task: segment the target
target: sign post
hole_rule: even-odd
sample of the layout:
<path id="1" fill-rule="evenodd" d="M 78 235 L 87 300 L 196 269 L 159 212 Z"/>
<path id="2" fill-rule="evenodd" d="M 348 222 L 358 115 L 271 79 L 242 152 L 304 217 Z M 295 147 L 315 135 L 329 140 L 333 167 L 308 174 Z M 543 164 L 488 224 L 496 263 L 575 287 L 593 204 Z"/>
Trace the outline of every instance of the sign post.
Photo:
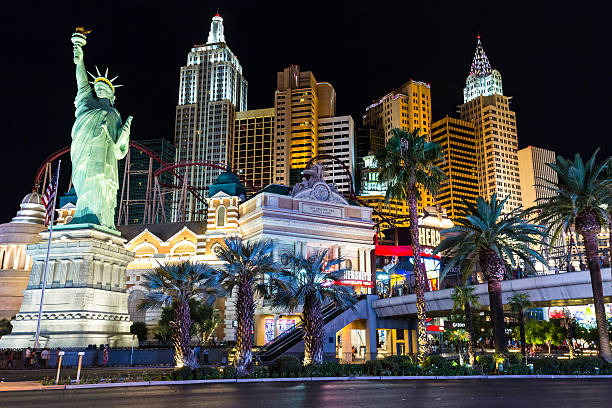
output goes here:
<path id="1" fill-rule="evenodd" d="M 79 357 L 78 366 L 76 380 L 76 384 L 79 384 L 80 382 L 80 375 L 83 357 L 85 354 L 85 352 L 79 352 L 78 355 Z"/>
<path id="2" fill-rule="evenodd" d="M 130 360 L 130 366 L 134 365 L 133 364 L 133 356 L 134 348 L 135 338 L 135 334 L 132 334 L 132 344 Z"/>
<path id="3" fill-rule="evenodd" d="M 58 354 L 58 364 L 56 377 L 55 384 L 58 384 L 60 375 L 61 366 L 63 358 L 63 357 L 65 353 L 64 351 L 60 351 Z"/>

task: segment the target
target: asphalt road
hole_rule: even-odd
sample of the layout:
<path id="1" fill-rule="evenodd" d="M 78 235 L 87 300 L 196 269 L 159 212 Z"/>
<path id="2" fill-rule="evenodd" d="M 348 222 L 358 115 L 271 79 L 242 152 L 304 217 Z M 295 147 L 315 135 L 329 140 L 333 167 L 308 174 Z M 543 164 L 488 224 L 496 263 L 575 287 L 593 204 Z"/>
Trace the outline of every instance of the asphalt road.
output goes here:
<path id="1" fill-rule="evenodd" d="M 504 407 L 535 407 L 539 408 L 592 407 L 602 408 L 612 406 L 612 380 L 457 380 L 435 381 L 420 380 L 406 381 L 342 381 L 290 383 L 245 383 L 142 387 L 101 388 L 93 389 L 4 392 L 0 395 L 3 407 L 24 407 L 39 406 L 47 408 L 54 407 L 145 407 L 149 408 L 162 407 L 207 407 L 290 408 L 313 407 L 335 408 L 348 407 Z"/>

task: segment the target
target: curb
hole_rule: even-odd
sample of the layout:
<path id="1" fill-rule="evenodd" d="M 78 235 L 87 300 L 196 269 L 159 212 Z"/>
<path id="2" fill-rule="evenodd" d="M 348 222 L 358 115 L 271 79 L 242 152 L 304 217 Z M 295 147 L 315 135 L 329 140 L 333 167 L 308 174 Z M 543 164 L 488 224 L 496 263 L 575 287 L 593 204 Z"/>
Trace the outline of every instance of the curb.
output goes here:
<path id="1" fill-rule="evenodd" d="M 307 382 L 330 381 L 379 381 L 402 380 L 492 380 L 515 379 L 612 379 L 612 375 L 496 375 L 492 376 L 486 375 L 479 375 L 477 376 L 374 376 L 352 377 L 307 377 L 285 378 L 220 379 L 202 380 L 149 381 L 145 382 L 110 383 L 94 384 L 79 384 L 60 386 L 55 385 L 45 386 L 41 386 L 40 390 L 61 389 L 77 389 L 100 388 L 128 387 L 151 386 L 163 386 L 222 383 L 254 383 L 277 382 Z"/>

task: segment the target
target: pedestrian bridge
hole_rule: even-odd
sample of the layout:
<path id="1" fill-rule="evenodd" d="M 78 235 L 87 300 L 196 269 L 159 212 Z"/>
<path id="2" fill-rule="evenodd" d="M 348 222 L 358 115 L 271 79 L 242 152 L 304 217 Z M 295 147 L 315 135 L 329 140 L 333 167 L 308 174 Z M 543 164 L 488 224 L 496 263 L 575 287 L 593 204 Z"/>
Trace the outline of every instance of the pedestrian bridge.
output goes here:
<path id="1" fill-rule="evenodd" d="M 527 293 L 534 304 L 539 307 L 548 306 L 578 305 L 592 303 L 592 291 L 589 270 L 546 275 L 538 275 L 534 277 L 502 281 L 502 287 L 504 304 L 507 303 L 507 299 L 516 292 Z M 416 316 L 416 294 L 378 299 L 373 301 L 372 306 L 378 318 L 388 318 L 404 316 L 408 317 Z M 454 288 L 436 291 L 426 292 L 425 296 L 428 316 L 435 316 L 446 315 L 448 311 L 452 310 L 453 302 L 451 298 Z M 602 274 L 605 302 L 612 302 L 612 289 L 611 268 L 603 268 Z M 480 304 L 484 307 L 489 307 L 489 301 L 487 283 L 474 285 L 474 294 L 479 297 Z"/>

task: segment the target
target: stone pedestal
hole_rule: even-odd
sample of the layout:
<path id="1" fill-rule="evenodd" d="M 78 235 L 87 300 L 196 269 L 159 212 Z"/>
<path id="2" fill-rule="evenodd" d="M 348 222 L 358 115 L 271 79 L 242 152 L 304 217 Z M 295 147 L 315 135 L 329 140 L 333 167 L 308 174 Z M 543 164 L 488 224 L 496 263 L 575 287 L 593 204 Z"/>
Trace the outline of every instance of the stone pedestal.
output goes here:
<path id="1" fill-rule="evenodd" d="M 133 258 L 132 252 L 126 250 L 123 245 L 125 241 L 117 231 L 113 231 L 91 224 L 55 226 L 52 239 L 40 332 L 40 347 L 85 347 L 91 344 L 108 344 L 112 347 L 132 346 L 131 322 L 129 317 L 125 279 L 125 268 Z M 42 242 L 27 246 L 27 252 L 33 263 L 28 284 L 19 313 L 11 323 L 13 327 L 12 333 L 0 338 L 0 348 L 25 348 L 34 344 L 49 232 L 41 232 Z"/>

